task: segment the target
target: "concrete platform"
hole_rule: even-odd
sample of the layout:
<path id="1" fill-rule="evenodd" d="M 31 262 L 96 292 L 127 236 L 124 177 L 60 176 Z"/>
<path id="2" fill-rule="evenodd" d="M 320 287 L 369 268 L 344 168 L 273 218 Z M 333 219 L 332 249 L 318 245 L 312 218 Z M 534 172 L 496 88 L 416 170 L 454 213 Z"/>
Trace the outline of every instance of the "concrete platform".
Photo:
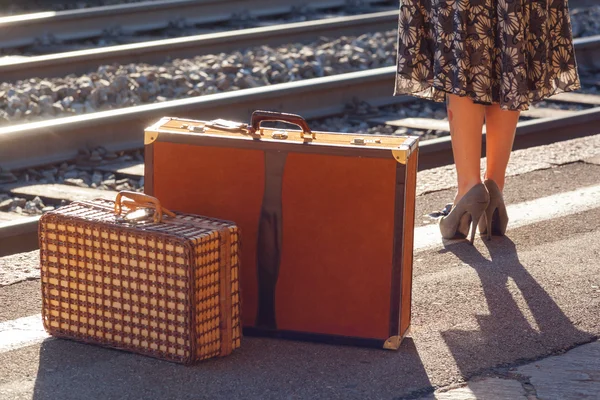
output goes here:
<path id="1" fill-rule="evenodd" d="M 122 352 L 45 337 L 39 318 L 40 300 L 36 252 L 0 259 L 0 399 L 232 399 L 339 399 L 594 399 L 598 391 L 600 317 L 600 209 L 600 166 L 582 161 L 596 156 L 586 149 L 579 153 L 563 146 L 561 154 L 571 154 L 567 161 L 551 162 L 543 157 L 555 157 L 548 151 L 532 153 L 541 167 L 508 177 L 506 195 L 511 221 L 507 236 L 486 242 L 477 236 L 474 247 L 463 241 L 443 241 L 431 233 L 438 229 L 425 215 L 442 207 L 454 194 L 453 189 L 437 188 L 419 195 L 416 233 L 415 264 L 412 332 L 397 352 L 264 339 L 246 338 L 241 349 L 228 358 L 211 360 L 190 368 Z M 441 172 L 436 176 L 441 183 L 452 179 Z"/>

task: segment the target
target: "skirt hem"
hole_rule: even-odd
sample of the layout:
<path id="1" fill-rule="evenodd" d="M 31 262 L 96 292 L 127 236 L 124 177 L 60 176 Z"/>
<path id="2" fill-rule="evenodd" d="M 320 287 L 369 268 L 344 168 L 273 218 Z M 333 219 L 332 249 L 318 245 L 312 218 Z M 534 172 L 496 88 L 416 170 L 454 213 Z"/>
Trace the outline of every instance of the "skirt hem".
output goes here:
<path id="1" fill-rule="evenodd" d="M 527 102 L 522 104 L 518 107 L 511 107 L 509 104 L 497 101 L 483 101 L 476 98 L 476 96 L 471 95 L 464 90 L 458 89 L 449 90 L 433 83 L 427 82 L 418 82 L 419 87 L 412 89 L 405 86 L 401 88 L 399 82 L 403 80 L 409 82 L 416 82 L 410 79 L 404 78 L 397 75 L 393 96 L 400 96 L 407 95 L 416 97 L 421 99 L 433 101 L 438 103 L 442 103 L 446 101 L 446 95 L 451 94 L 461 97 L 469 97 L 474 103 L 484 105 L 490 105 L 499 104 L 502 110 L 511 111 L 526 111 L 533 104 L 544 100 L 558 94 L 575 91 L 581 89 L 581 84 L 578 80 L 563 88 L 556 86 L 553 90 L 543 89 L 532 91 L 533 95 L 531 99 Z"/>

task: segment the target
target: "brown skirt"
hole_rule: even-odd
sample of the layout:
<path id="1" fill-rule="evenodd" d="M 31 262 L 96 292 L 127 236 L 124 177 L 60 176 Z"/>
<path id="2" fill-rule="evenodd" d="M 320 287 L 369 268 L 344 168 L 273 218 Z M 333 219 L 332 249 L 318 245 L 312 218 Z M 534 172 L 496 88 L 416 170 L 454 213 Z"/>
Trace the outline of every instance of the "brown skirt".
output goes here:
<path id="1" fill-rule="evenodd" d="M 408 94 L 422 98 L 443 102 L 447 93 L 468 97 L 479 104 L 499 104 L 504 110 L 527 110 L 530 104 L 555 94 L 579 89 L 580 85 L 573 45 L 568 0 L 400 0 L 396 85 L 394 95 Z"/>

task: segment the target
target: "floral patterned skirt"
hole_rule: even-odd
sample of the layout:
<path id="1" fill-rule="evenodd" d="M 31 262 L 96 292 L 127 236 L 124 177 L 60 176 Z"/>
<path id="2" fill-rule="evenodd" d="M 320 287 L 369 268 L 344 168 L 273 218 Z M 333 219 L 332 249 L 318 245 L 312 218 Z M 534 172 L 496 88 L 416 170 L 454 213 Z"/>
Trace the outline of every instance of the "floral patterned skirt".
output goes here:
<path id="1" fill-rule="evenodd" d="M 447 93 L 468 97 L 478 104 L 499 104 L 504 110 L 527 110 L 530 104 L 555 94 L 579 89 L 580 85 L 573 45 L 568 0 L 400 0 L 396 85 L 394 95 L 411 95 L 440 102 L 444 102 Z"/>

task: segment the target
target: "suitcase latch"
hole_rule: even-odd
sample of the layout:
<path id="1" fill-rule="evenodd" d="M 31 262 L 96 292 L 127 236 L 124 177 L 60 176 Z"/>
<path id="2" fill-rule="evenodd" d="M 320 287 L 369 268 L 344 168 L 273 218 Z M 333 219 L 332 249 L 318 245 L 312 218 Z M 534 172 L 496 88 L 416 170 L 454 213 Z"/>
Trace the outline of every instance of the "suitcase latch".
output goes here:
<path id="1" fill-rule="evenodd" d="M 241 123 L 222 119 L 218 119 L 207 122 L 205 125 L 205 128 L 211 128 L 217 130 L 225 131 L 229 132 L 246 133 L 248 126 L 249 125 L 245 123 Z"/>
<path id="2" fill-rule="evenodd" d="M 274 131 L 272 134 L 272 138 L 275 139 L 283 140 L 288 138 L 288 133 L 285 131 Z"/>
<path id="3" fill-rule="evenodd" d="M 373 140 L 362 138 L 364 137 L 356 137 L 351 140 L 351 144 L 358 145 L 365 145 L 369 143 L 381 143 L 381 140 L 379 139 L 373 139 Z"/>

